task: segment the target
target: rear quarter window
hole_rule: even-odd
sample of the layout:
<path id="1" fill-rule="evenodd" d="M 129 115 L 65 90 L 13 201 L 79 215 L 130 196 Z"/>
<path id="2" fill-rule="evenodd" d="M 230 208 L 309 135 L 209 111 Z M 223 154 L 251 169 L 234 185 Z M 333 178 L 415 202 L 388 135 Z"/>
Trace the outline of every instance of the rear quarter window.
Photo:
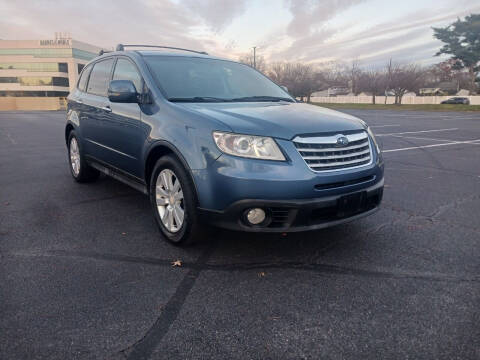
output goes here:
<path id="1" fill-rule="evenodd" d="M 88 77 L 92 68 L 92 66 L 90 65 L 88 66 L 87 66 L 81 74 L 77 85 L 77 88 L 82 91 L 86 91 L 86 87 L 88 79 Z"/>

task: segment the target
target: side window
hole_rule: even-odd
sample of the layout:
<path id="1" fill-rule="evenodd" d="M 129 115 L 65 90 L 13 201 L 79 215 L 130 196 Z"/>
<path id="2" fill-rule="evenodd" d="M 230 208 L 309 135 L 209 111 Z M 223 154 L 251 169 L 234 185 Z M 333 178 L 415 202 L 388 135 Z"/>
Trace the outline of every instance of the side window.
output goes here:
<path id="1" fill-rule="evenodd" d="M 93 94 L 102 96 L 106 96 L 109 82 L 110 78 L 111 70 L 113 63 L 113 59 L 109 59 L 107 60 L 101 61 L 94 64 L 90 77 L 87 88 L 87 92 Z"/>
<path id="2" fill-rule="evenodd" d="M 142 92 L 143 85 L 143 81 L 134 64 L 129 61 L 125 59 L 119 58 L 116 64 L 113 77 L 113 80 L 128 80 L 132 81 L 135 86 L 138 93 Z"/>
<path id="3" fill-rule="evenodd" d="M 82 91 L 86 91 L 86 86 L 89 74 L 91 70 L 92 66 L 90 64 L 81 75 L 80 79 L 78 81 L 78 86 L 77 84 L 78 89 Z"/>

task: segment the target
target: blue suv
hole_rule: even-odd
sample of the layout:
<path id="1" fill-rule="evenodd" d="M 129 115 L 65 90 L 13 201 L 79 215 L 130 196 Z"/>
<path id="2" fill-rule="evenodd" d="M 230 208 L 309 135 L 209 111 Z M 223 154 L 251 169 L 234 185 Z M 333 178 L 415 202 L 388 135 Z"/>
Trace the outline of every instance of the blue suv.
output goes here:
<path id="1" fill-rule="evenodd" d="M 65 135 L 71 172 L 76 182 L 94 181 L 103 172 L 149 195 L 156 221 L 165 238 L 177 245 L 190 243 L 198 238 L 207 225 L 250 232 L 286 232 L 318 229 L 347 222 L 373 213 L 378 209 L 383 193 L 383 161 L 379 147 L 369 127 L 361 119 L 317 106 L 297 102 L 286 90 L 249 66 L 187 49 L 156 47 L 125 51 L 126 45 L 118 45 L 116 51 L 102 54 L 84 67 L 75 89 L 69 94 Z"/>

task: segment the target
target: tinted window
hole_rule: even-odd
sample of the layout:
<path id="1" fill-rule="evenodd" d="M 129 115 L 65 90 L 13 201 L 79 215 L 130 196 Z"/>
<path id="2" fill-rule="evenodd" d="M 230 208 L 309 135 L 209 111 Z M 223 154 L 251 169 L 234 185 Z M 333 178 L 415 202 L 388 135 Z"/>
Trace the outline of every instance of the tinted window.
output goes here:
<path id="1" fill-rule="evenodd" d="M 79 74 L 80 74 L 83 69 L 85 65 L 83 64 L 77 64 L 78 75 Z"/>
<path id="2" fill-rule="evenodd" d="M 66 63 L 59 63 L 58 66 L 59 68 L 59 72 L 63 72 L 68 73 L 68 64 Z"/>
<path id="3" fill-rule="evenodd" d="M 84 91 L 86 90 L 86 85 L 88 78 L 88 76 L 90 72 L 92 67 L 90 66 L 88 66 L 82 74 L 78 82 L 78 86 L 77 86 L 79 90 Z"/>
<path id="4" fill-rule="evenodd" d="M 291 97 L 281 88 L 257 71 L 246 65 L 229 61 L 210 59 L 164 56 L 149 56 L 145 58 L 153 73 L 169 99 L 189 99 L 197 97 L 212 97 L 230 101 L 244 97 L 249 98 L 257 96 L 266 97 L 278 97 L 293 101 Z"/>
<path id="5" fill-rule="evenodd" d="M 93 68 L 89 79 L 87 88 L 87 92 L 97 95 L 106 96 L 107 93 L 108 83 L 110 79 L 111 70 L 113 62 L 113 58 L 95 63 Z"/>
<path id="6" fill-rule="evenodd" d="M 120 58 L 117 62 L 114 71 L 113 80 L 128 80 L 132 81 L 135 86 L 138 93 L 140 93 L 142 89 L 142 79 L 137 70 L 134 64 L 129 61 L 125 59 Z"/>

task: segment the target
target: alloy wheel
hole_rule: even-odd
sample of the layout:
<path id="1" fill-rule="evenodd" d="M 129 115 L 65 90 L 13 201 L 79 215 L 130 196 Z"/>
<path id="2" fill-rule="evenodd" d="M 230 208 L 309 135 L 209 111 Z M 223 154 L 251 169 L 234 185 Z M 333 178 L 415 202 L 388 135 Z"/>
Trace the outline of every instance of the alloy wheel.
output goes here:
<path id="1" fill-rule="evenodd" d="M 71 167 L 73 172 L 75 176 L 78 176 L 80 172 L 80 154 L 78 145 L 77 141 L 75 137 L 72 137 L 69 148 L 70 156 Z"/>
<path id="2" fill-rule="evenodd" d="M 171 169 L 163 169 L 159 174 L 157 178 L 155 196 L 156 194 L 156 203 L 159 215 L 162 222 L 166 229 L 171 232 L 174 233 L 180 230 L 184 221 L 184 213 L 185 213 L 183 193 L 179 179 Z"/>

